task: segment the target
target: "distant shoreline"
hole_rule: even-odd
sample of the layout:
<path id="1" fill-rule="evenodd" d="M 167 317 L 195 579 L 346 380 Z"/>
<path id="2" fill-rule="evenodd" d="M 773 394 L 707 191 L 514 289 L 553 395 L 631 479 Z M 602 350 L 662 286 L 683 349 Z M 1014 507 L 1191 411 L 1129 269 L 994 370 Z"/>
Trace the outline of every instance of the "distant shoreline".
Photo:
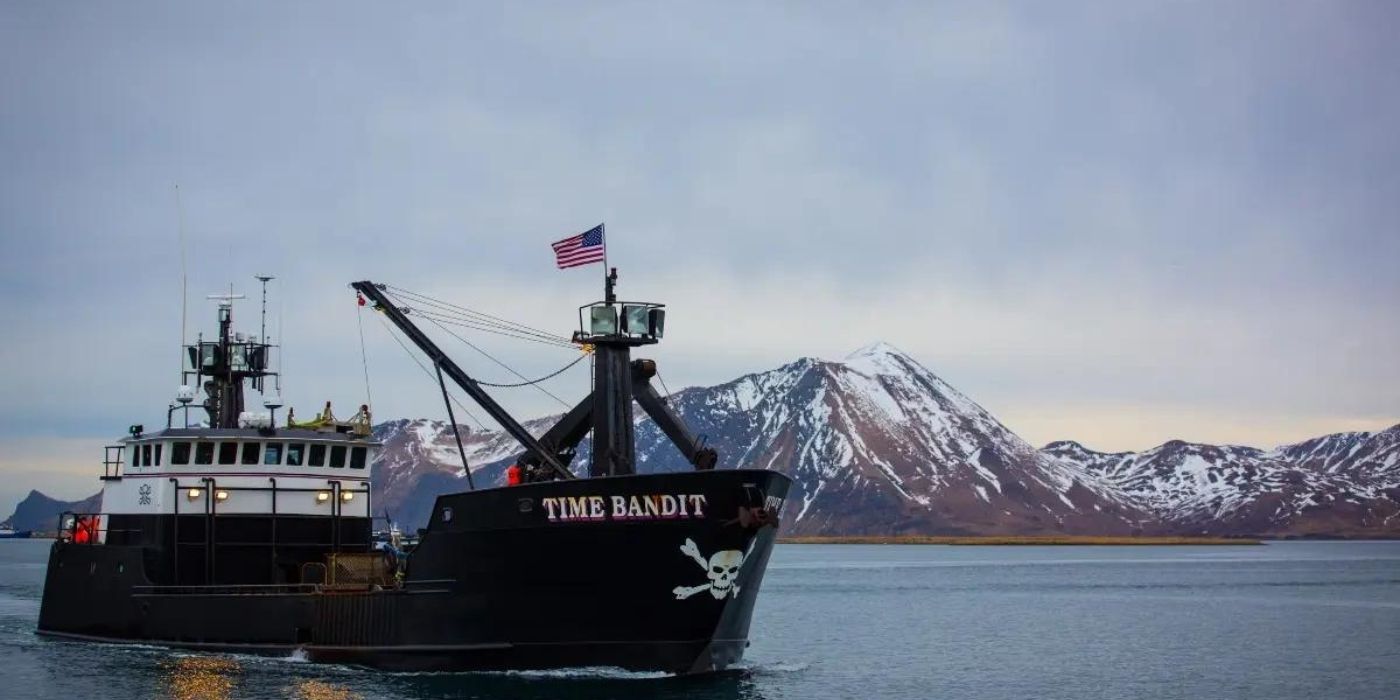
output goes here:
<path id="1" fill-rule="evenodd" d="M 860 544 L 921 545 L 1087 545 L 1144 546 L 1220 545 L 1261 545 L 1263 540 L 1246 538 L 1154 536 L 1079 536 L 1063 535 L 1041 536 L 944 536 L 903 535 L 899 536 L 810 536 L 778 537 L 779 544 Z"/>

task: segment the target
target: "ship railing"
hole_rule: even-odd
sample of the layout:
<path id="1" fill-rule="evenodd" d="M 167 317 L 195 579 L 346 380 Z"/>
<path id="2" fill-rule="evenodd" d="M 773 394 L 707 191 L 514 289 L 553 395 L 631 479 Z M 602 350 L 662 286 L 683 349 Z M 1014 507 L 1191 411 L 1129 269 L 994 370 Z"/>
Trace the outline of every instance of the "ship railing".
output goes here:
<path id="1" fill-rule="evenodd" d="M 375 593 L 399 590 L 410 592 L 427 592 L 431 590 L 439 590 L 456 583 L 455 579 L 424 579 L 404 581 L 394 586 L 366 583 L 337 583 L 333 584 L 313 583 L 245 584 L 162 585 L 132 586 L 133 595 L 142 596 L 169 595 L 300 595 L 323 594 Z"/>
<path id="2" fill-rule="evenodd" d="M 140 532 L 139 529 L 103 527 L 102 522 L 102 513 L 82 513 L 66 511 L 58 515 L 57 540 L 70 543 L 93 545 L 106 543 L 108 535 L 115 533 L 131 533 Z"/>
<path id="3" fill-rule="evenodd" d="M 372 511 L 369 502 L 370 490 L 367 483 L 361 488 L 347 488 L 340 479 L 329 479 L 326 487 L 306 488 L 279 486 L 275 477 L 268 477 L 269 486 L 220 486 L 215 478 L 203 477 L 193 483 L 182 483 L 176 476 L 168 479 L 178 496 L 173 500 L 175 520 L 173 529 L 174 547 L 174 565 L 179 579 L 181 548 L 196 548 L 203 551 L 195 555 L 203 558 L 204 580 L 217 580 L 218 549 L 228 546 L 266 546 L 270 553 L 268 563 L 270 571 L 275 573 L 278 552 L 285 549 L 317 547 L 339 553 L 346 545 L 341 536 L 342 507 L 349 502 L 341 497 L 346 494 L 358 495 L 365 499 L 366 514 Z M 195 542 L 181 537 L 180 516 L 201 516 L 211 521 L 218 518 L 219 492 L 241 492 L 268 493 L 271 497 L 271 537 L 268 541 L 251 543 L 219 541 L 216 528 L 206 527 Z M 278 537 L 279 495 L 314 492 L 318 502 L 329 502 L 332 521 L 332 541 L 328 543 L 288 542 Z M 202 507 L 182 512 L 180 493 L 194 494 L 193 498 L 202 500 Z"/>
<path id="4" fill-rule="evenodd" d="M 108 445 L 104 447 L 104 456 L 103 463 L 104 471 L 103 480 L 120 479 L 124 468 L 124 451 L 125 445 L 117 444 L 119 445 Z"/>

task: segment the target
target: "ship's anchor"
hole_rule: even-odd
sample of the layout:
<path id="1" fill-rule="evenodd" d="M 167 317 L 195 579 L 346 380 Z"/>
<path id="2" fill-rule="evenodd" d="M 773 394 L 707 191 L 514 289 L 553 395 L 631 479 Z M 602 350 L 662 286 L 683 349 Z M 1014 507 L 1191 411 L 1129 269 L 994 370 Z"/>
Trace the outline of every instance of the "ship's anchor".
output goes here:
<path id="1" fill-rule="evenodd" d="M 737 582 L 737 576 L 747 554 L 739 550 L 720 550 L 707 559 L 702 555 L 693 540 L 687 538 L 679 550 L 695 561 L 706 573 L 710 583 L 693 586 L 677 586 L 672 590 L 677 600 L 684 600 L 703 591 L 708 591 L 717 601 L 729 596 L 737 597 L 740 588 Z"/>

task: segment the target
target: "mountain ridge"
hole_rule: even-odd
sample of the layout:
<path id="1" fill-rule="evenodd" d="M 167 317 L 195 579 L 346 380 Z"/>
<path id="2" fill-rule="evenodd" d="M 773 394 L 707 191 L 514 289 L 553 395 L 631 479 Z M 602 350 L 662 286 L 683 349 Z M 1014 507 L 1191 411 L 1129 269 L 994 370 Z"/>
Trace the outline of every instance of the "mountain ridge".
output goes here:
<path id="1" fill-rule="evenodd" d="M 795 479 L 783 515 L 785 532 L 796 535 L 926 534 L 930 535 L 1195 534 L 1234 536 L 1400 536 L 1400 425 L 1376 432 L 1352 431 L 1325 435 L 1268 449 L 1171 440 L 1143 451 L 1100 452 L 1073 440 L 1056 440 L 1036 449 L 981 406 L 892 344 L 876 341 L 837 360 L 806 357 L 709 387 L 686 387 L 665 398 L 690 429 L 720 453 L 720 467 L 776 468 Z M 436 496 L 468 488 L 455 441 L 446 421 L 401 418 L 377 424 L 374 435 L 385 444 L 373 475 L 374 509 L 413 528 L 426 522 Z M 458 426 L 476 487 L 504 485 L 504 470 L 522 450 L 505 432 Z M 691 467 L 651 420 L 637 411 L 636 466 L 638 472 L 684 471 Z M 590 444 L 585 439 L 572 466 L 576 474 L 587 473 Z M 559 416 L 546 416 L 523 423 L 535 435 L 543 433 Z"/>

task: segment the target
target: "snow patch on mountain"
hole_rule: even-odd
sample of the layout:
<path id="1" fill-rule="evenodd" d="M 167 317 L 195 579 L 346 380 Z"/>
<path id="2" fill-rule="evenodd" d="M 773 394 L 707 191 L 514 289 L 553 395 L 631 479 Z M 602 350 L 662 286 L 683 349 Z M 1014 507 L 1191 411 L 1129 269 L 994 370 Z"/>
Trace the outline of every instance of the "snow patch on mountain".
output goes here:
<path id="1" fill-rule="evenodd" d="M 938 533 L 957 534 L 1185 532 L 1248 533 L 1357 531 L 1394 533 L 1400 518 L 1400 426 L 1376 433 L 1339 433 L 1268 450 L 1173 441 L 1143 452 L 1102 453 L 1068 440 L 1035 449 L 975 402 L 895 347 L 881 341 L 834 361 L 808 357 L 715 386 L 685 388 L 666 399 L 692 431 L 720 454 L 719 467 L 775 469 L 795 479 L 783 516 L 789 533 Z M 394 421 L 376 427 L 386 447 L 375 474 L 376 503 L 410 503 L 409 512 L 427 512 L 432 494 L 462 489 L 463 470 L 449 424 L 423 419 Z M 477 487 L 502 484 L 504 469 L 522 450 L 506 433 L 458 426 Z M 680 471 L 692 468 L 641 410 L 636 412 L 638 472 Z M 571 468 L 585 474 L 590 446 L 585 439 Z M 539 436 L 558 416 L 526 422 L 527 429 Z"/>

